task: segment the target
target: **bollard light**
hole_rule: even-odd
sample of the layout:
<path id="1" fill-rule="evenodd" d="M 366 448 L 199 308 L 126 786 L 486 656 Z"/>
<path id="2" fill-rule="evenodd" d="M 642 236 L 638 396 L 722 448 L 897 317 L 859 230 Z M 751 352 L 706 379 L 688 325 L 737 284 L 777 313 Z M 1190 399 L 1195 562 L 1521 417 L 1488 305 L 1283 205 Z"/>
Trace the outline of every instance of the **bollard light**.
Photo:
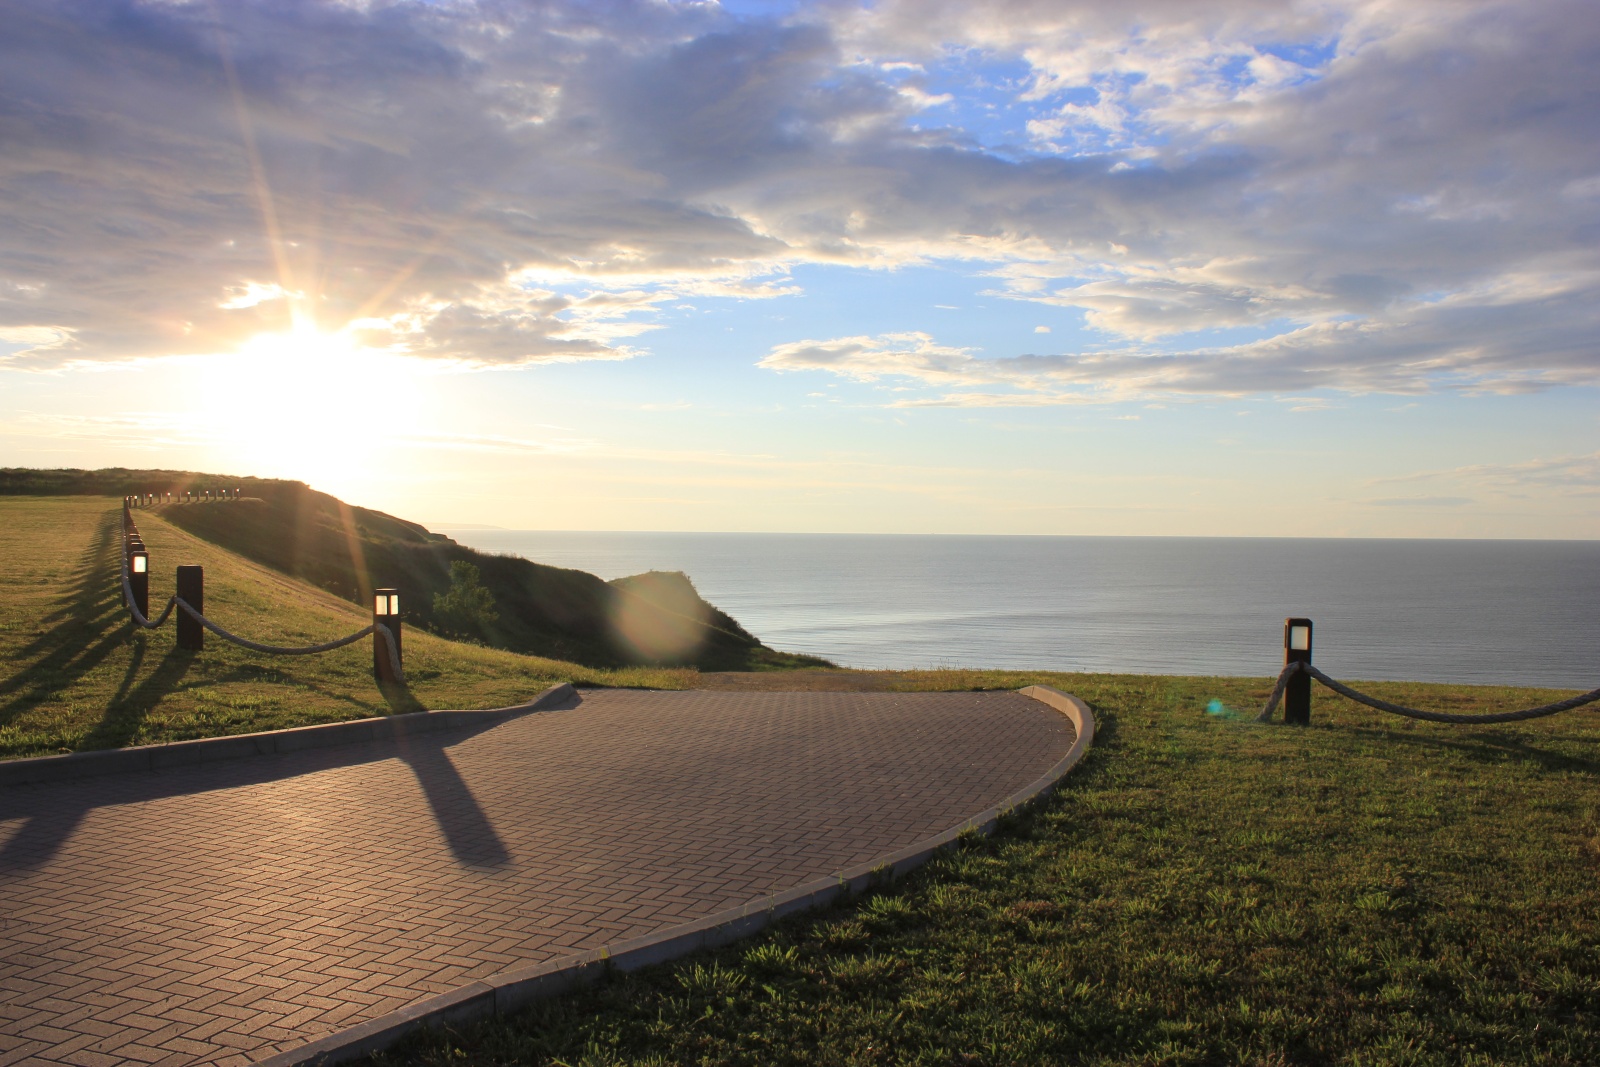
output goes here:
<path id="1" fill-rule="evenodd" d="M 379 588 L 374 590 L 374 625 L 384 625 L 393 636 L 394 648 L 394 659 L 403 662 L 403 649 L 399 591 L 395 588 Z M 374 633 L 373 652 L 374 678 L 380 682 L 397 682 L 388 644 L 380 635 Z"/>
<path id="2" fill-rule="evenodd" d="M 131 552 L 129 558 L 129 579 L 134 603 L 140 615 L 148 619 L 149 615 L 149 589 L 148 556 L 141 543 L 139 548 Z"/>
<path id="3" fill-rule="evenodd" d="M 204 575 L 202 566 L 192 565 L 177 567 L 176 595 L 199 613 L 204 613 Z M 201 623 L 179 608 L 176 614 L 177 648 L 199 651 L 204 649 L 204 629 Z"/>
<path id="4" fill-rule="evenodd" d="M 1305 618 L 1292 617 L 1285 620 L 1284 642 L 1285 652 L 1285 667 L 1296 662 L 1308 664 L 1312 663 L 1312 620 Z M 1311 677 L 1302 671 L 1295 674 L 1288 682 L 1284 694 L 1284 722 L 1305 725 L 1310 722 L 1310 703 Z"/>

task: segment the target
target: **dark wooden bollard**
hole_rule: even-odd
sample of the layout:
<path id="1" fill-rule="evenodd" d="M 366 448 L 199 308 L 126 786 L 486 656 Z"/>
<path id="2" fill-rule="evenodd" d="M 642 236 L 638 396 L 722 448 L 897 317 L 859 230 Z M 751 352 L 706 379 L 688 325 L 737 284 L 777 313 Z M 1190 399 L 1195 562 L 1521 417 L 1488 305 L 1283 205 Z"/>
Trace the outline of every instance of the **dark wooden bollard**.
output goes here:
<path id="1" fill-rule="evenodd" d="M 129 552 L 129 580 L 134 604 L 140 615 L 148 619 L 149 615 L 149 557 L 142 547 Z"/>
<path id="2" fill-rule="evenodd" d="M 394 588 L 380 588 L 374 590 L 374 624 L 386 627 L 393 636 L 394 656 L 391 661 L 388 643 L 379 632 L 373 634 L 374 678 L 380 682 L 398 682 L 394 669 L 394 660 L 403 663 L 402 652 L 403 647 L 399 592 Z"/>
<path id="3" fill-rule="evenodd" d="M 1293 675 L 1287 684 L 1284 695 L 1284 722 L 1305 725 L 1310 722 L 1311 677 L 1302 671 Z M 1312 620 L 1305 618 L 1288 618 L 1285 622 L 1284 640 L 1285 652 L 1285 666 L 1296 662 L 1308 664 L 1312 663 Z"/>
<path id="4" fill-rule="evenodd" d="M 194 565 L 177 567 L 176 593 L 179 599 L 189 604 L 195 611 L 204 614 L 204 575 L 202 566 Z M 177 647 L 181 649 L 200 651 L 204 649 L 204 629 L 201 623 L 179 607 L 176 611 Z"/>

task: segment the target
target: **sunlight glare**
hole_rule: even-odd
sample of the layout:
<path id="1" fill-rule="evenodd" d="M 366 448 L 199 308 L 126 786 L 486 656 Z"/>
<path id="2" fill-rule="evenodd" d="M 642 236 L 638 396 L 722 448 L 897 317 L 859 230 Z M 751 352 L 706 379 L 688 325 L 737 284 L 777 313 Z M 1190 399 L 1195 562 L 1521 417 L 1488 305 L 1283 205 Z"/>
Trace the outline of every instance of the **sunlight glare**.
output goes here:
<path id="1" fill-rule="evenodd" d="M 304 323 L 287 333 L 257 335 L 232 354 L 209 357 L 204 364 L 202 396 L 205 420 L 222 453 L 242 471 L 256 475 L 294 478 L 328 491 L 353 491 L 389 466 L 399 439 L 416 432 L 422 404 L 416 361 L 359 347 L 346 334 L 322 332 Z"/>

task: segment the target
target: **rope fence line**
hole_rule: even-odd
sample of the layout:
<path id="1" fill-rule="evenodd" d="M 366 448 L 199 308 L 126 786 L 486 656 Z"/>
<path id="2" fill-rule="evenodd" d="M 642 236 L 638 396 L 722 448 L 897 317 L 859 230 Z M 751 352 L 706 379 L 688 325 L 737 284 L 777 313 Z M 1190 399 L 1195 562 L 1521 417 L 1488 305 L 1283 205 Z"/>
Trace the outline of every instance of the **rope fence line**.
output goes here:
<path id="1" fill-rule="evenodd" d="M 170 597 L 164 609 L 154 621 L 150 621 L 139 609 L 133 591 L 126 550 L 121 569 L 121 581 L 125 604 L 134 622 L 142 628 L 153 630 L 163 625 L 175 609 L 180 609 L 203 627 L 225 640 L 250 650 L 273 655 L 310 655 L 331 651 L 354 643 L 368 636 L 383 638 L 394 679 L 405 681 L 394 633 L 387 625 L 374 623 L 352 634 L 326 642 L 305 646 L 275 646 L 252 641 L 229 632 L 176 595 Z M 124 539 L 130 524 L 125 510 L 123 522 Z"/>
<path id="2" fill-rule="evenodd" d="M 1306 662 L 1290 662 L 1283 670 L 1257 722 L 1269 722 L 1280 701 L 1289 682 L 1295 674 L 1302 671 L 1338 694 L 1374 709 L 1424 721 L 1457 724 L 1477 724 L 1521 721 L 1548 716 L 1600 701 L 1600 689 L 1546 705 L 1514 711 L 1477 714 L 1462 714 L 1430 711 L 1402 706 L 1364 694 L 1343 684 Z"/>

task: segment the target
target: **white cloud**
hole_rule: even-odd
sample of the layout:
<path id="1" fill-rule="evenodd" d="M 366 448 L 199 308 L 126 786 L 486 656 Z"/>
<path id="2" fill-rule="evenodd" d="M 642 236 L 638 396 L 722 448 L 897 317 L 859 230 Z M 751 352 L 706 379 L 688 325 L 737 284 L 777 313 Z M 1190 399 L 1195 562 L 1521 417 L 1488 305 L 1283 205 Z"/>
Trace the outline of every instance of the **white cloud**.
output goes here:
<path id="1" fill-rule="evenodd" d="M 1442 388 L 1511 395 L 1566 385 L 1600 385 L 1594 338 L 1600 335 L 1600 304 L 1587 280 L 1542 276 L 1460 300 L 1404 303 L 1366 319 L 1330 318 L 1260 340 L 1234 345 L 1172 350 L 1128 347 L 1073 353 L 982 358 L 969 349 L 949 347 L 923 332 L 802 341 L 776 346 L 758 365 L 779 371 L 824 371 L 863 382 L 892 376 L 931 388 L 1003 386 L 1032 398 L 1010 397 L 1004 403 L 1061 403 L 1106 402 L 1169 395 L 1221 395 L 1280 394 L 1300 412 L 1325 408 L 1330 401 L 1309 394 L 1318 389 L 1360 393 L 1422 394 Z M 918 402 L 987 405 L 1003 402 L 990 395 L 963 392 Z"/>
<path id="2" fill-rule="evenodd" d="M 1418 507 L 1444 507 L 1449 508 L 1466 506 L 1476 502 L 1470 497 L 1436 496 L 1416 496 L 1410 497 L 1376 498 L 1364 501 L 1368 506 L 1413 508 Z"/>
<path id="3" fill-rule="evenodd" d="M 808 262 L 880 267 L 956 259 L 991 275 L 998 295 L 1082 311 L 1104 350 L 986 360 L 918 333 L 780 345 L 763 365 L 912 380 L 962 396 L 1074 397 L 1170 392 L 1524 390 L 1594 382 L 1600 281 L 1600 70 L 1592 61 L 1600 30 L 1583 0 L 1328 0 L 1310 5 L 1280 0 L 898 0 L 804 8 L 786 20 L 739 19 L 715 5 L 268 2 L 198 5 L 102 0 L 3 0 L 0 84 L 8 137 L 0 168 L 0 335 L 25 351 L 0 359 L 28 367 L 223 350 L 307 316 L 331 328 L 359 319 L 370 343 L 470 367 L 625 357 L 683 299 L 792 297 L 791 268 Z M 990 151 L 965 106 L 982 91 L 1015 110 L 1034 141 Z M 951 87 L 958 55 L 1024 63 L 1022 85 Z M 1259 331 L 1263 341 L 1219 346 L 1194 335 L 1235 327 Z M 228 77 L 214 19 L 237 77 Z"/>
<path id="4" fill-rule="evenodd" d="M 1372 480 L 1369 485 L 1428 483 L 1463 486 L 1477 493 L 1501 496 L 1522 496 L 1529 488 L 1537 488 L 1557 495 L 1583 497 L 1600 496 L 1600 451 L 1595 452 L 1536 458 L 1515 463 L 1462 465 L 1457 467 L 1416 472 L 1410 475 Z"/>

